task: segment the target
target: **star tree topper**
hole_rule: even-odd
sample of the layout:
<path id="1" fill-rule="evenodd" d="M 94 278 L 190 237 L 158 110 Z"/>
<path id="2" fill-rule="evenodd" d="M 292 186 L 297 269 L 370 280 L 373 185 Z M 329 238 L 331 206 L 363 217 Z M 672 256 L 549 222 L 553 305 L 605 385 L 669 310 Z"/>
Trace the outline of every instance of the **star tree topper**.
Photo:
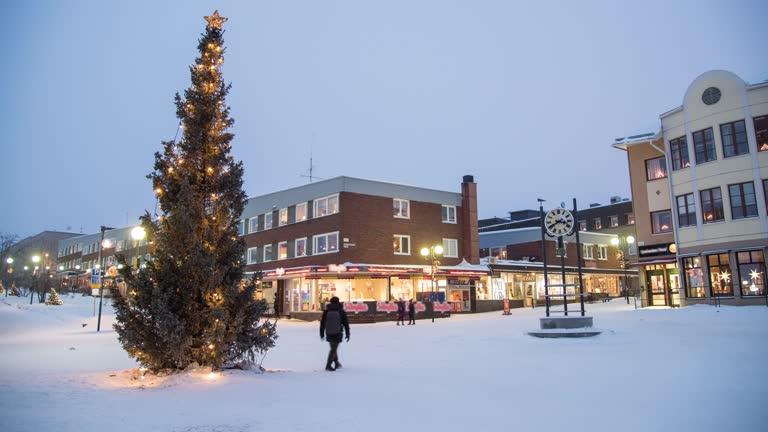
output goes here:
<path id="1" fill-rule="evenodd" d="M 219 10 L 215 10 L 213 14 L 209 16 L 205 16 L 204 18 L 206 21 L 208 26 L 212 28 L 221 29 L 223 24 L 228 20 L 228 18 L 220 15 L 218 11 Z"/>

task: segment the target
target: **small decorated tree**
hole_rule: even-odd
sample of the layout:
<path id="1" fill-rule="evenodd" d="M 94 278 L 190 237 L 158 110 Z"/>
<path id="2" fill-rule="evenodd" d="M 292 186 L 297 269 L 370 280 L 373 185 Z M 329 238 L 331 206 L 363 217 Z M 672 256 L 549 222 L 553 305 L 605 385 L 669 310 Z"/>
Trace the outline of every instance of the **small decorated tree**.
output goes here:
<path id="1" fill-rule="evenodd" d="M 230 143 L 234 136 L 228 130 L 234 124 L 224 100 L 231 87 L 223 82 L 221 72 L 224 51 L 222 26 L 226 19 L 215 12 L 206 18 L 207 26 L 198 44 L 199 56 L 190 68 L 192 83 L 183 96 L 175 95 L 176 112 L 183 128 L 182 140 L 163 142 L 163 152 L 155 154 L 154 171 L 149 175 L 163 215 L 153 221 L 148 214 L 141 219 L 150 245 L 151 259 L 135 273 L 127 264 L 122 271 L 126 281 L 128 294 L 124 297 L 117 293 L 113 296 L 117 322 L 114 327 L 125 350 L 150 370 L 179 370 L 195 364 L 216 369 L 235 364 L 251 364 L 275 344 L 276 330 L 274 323 L 260 319 L 268 307 L 264 300 L 255 300 L 255 284 L 243 283 L 242 259 L 245 251 L 244 241 L 238 235 L 239 220 L 247 198 L 242 188 L 243 165 L 232 157 Z"/>
<path id="2" fill-rule="evenodd" d="M 50 288 L 50 294 L 47 300 L 45 303 L 48 305 L 63 305 L 63 302 L 57 292 L 54 288 Z"/>

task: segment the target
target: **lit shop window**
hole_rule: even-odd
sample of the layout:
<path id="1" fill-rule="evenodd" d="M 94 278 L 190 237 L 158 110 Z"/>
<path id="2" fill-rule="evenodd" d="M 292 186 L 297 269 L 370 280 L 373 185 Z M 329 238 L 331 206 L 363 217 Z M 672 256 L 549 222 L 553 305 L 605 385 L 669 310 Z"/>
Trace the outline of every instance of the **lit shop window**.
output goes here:
<path id="1" fill-rule="evenodd" d="M 737 252 L 736 254 L 739 276 L 739 280 L 742 296 L 766 296 L 766 271 L 764 259 L 762 250 L 753 251 Z"/>
<path id="2" fill-rule="evenodd" d="M 313 210 L 313 216 L 315 218 L 329 215 L 334 214 L 339 212 L 338 194 L 317 199 L 314 201 Z"/>
<path id="3" fill-rule="evenodd" d="M 705 295 L 703 280 L 703 274 L 701 264 L 701 257 L 689 257 L 683 259 L 683 263 L 685 271 L 685 277 L 687 293 L 687 297 L 696 298 L 704 297 Z"/>
<path id="4" fill-rule="evenodd" d="M 397 235 L 397 234 L 393 236 L 393 251 L 395 255 L 410 255 L 410 236 L 406 235 Z"/>
<path id="5" fill-rule="evenodd" d="M 707 256 L 711 289 L 712 291 L 712 296 L 733 296 L 733 285 L 732 287 L 733 274 L 731 271 L 729 260 L 729 256 L 726 252 L 722 254 L 716 254 Z"/>
<path id="6" fill-rule="evenodd" d="M 409 201 L 407 200 L 394 198 L 393 201 L 393 216 L 396 218 L 401 218 L 408 219 L 410 216 Z"/>

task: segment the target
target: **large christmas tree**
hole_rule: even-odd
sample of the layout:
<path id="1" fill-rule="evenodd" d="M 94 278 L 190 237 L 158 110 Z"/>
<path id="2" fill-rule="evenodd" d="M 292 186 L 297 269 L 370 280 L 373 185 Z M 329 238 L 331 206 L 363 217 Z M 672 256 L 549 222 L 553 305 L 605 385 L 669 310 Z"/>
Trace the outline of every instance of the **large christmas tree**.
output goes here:
<path id="1" fill-rule="evenodd" d="M 276 336 L 275 325 L 261 318 L 267 307 L 265 301 L 254 299 L 255 287 L 253 283 L 243 283 L 242 260 L 245 249 L 244 241 L 238 237 L 238 223 L 247 198 L 242 187 L 243 166 L 230 155 L 232 135 L 228 130 L 234 122 L 224 101 L 231 87 L 223 83 L 221 72 L 224 51 L 222 25 L 227 20 L 216 12 L 205 18 L 208 24 L 198 44 L 199 56 L 191 67 L 191 87 L 175 98 L 176 112 L 184 131 L 181 140 L 163 142 L 163 152 L 155 154 L 154 171 L 149 175 L 163 215 L 154 220 L 147 215 L 141 220 L 150 242 L 151 259 L 146 268 L 136 272 L 126 266 L 124 272 L 128 286 L 128 296 L 114 295 L 117 322 L 115 326 L 120 341 L 129 354 L 151 370 L 182 369 L 195 363 L 216 369 L 244 360 L 253 362 L 257 356 L 273 346 Z"/>

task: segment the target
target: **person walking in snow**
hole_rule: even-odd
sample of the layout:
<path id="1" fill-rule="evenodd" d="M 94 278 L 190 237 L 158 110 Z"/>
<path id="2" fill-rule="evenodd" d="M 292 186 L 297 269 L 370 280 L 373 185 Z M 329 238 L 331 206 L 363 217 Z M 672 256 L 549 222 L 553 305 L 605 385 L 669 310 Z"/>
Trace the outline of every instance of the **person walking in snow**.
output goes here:
<path id="1" fill-rule="evenodd" d="M 402 324 L 405 325 L 404 321 L 405 313 L 405 303 L 404 301 L 401 297 L 397 303 L 398 313 L 397 325 L 399 326 L 402 322 Z"/>
<path id="2" fill-rule="evenodd" d="M 321 340 L 325 338 L 330 343 L 330 348 L 325 369 L 328 371 L 334 371 L 341 368 L 342 366 L 338 359 L 338 347 L 342 340 L 343 335 L 346 334 L 346 341 L 349 342 L 350 336 L 350 330 L 347 316 L 340 302 L 338 297 L 334 296 L 326 306 L 320 323 L 320 334 Z"/>
<path id="3" fill-rule="evenodd" d="M 409 321 L 408 325 L 415 325 L 415 304 L 412 298 L 409 300 L 408 309 Z"/>

